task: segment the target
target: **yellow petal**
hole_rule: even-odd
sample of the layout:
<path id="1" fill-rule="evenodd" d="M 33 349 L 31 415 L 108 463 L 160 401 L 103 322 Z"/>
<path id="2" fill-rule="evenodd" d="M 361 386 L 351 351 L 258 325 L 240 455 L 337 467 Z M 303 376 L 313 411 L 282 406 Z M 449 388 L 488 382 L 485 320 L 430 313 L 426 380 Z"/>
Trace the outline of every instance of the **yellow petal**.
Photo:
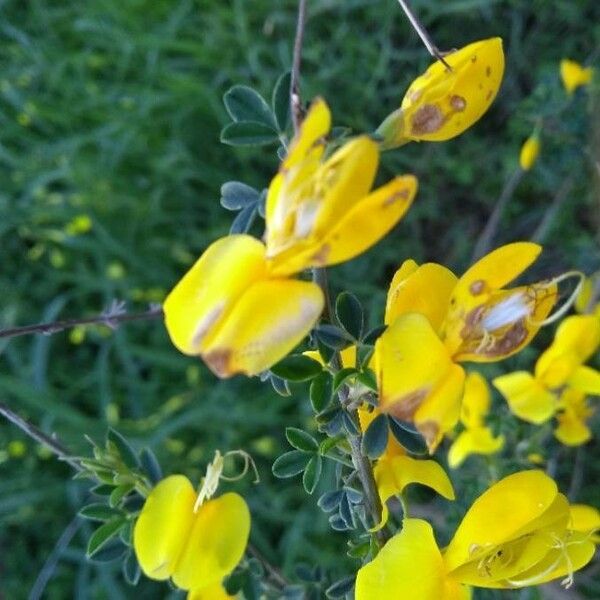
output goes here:
<path id="1" fill-rule="evenodd" d="M 600 395 L 600 372 L 588 366 L 582 366 L 577 368 L 569 378 L 567 382 L 569 387 L 590 395 Z"/>
<path id="2" fill-rule="evenodd" d="M 446 349 L 435 333 L 426 317 L 416 313 L 401 315 L 378 339 L 375 346 L 376 368 L 380 398 L 380 409 L 405 421 L 413 421 L 426 439 L 431 451 L 436 447 L 443 434 L 454 426 L 458 420 L 464 381 L 464 371 L 452 362 Z"/>
<path id="3" fill-rule="evenodd" d="M 187 543 L 180 557 L 172 581 L 180 588 L 185 590 L 200 589 L 220 583 L 224 577 L 233 571 L 243 556 L 248 539 L 250 528 L 250 514 L 247 506 L 242 497 L 234 493 L 228 493 L 216 499 L 210 500 L 202 504 L 195 515 L 193 526 L 189 532 Z"/>
<path id="4" fill-rule="evenodd" d="M 472 43 L 453 53 L 446 55 L 443 59 L 450 65 L 451 71 L 440 61 L 435 62 L 427 70 L 411 84 L 404 97 L 400 110 L 388 116 L 379 128 L 378 133 L 383 136 L 382 149 L 397 147 L 409 140 L 444 141 L 459 135 L 481 118 L 493 101 L 499 89 L 504 71 L 504 57 L 501 38 L 492 38 Z"/>
<path id="5" fill-rule="evenodd" d="M 498 452 L 504 446 L 504 436 L 500 436 L 494 437 L 490 429 L 486 427 L 476 427 L 467 429 L 459 434 L 457 438 L 452 444 L 448 453 L 448 463 L 451 468 L 457 468 L 469 455 L 474 454 L 488 455 Z"/>
<path id="6" fill-rule="evenodd" d="M 336 223 L 332 223 L 331 227 L 321 238 L 307 242 L 304 249 L 298 244 L 287 253 L 273 258 L 269 265 L 270 273 L 278 276 L 297 272 L 310 267 L 319 267 L 333 265 L 351 259 L 365 251 L 387 234 L 402 217 L 411 205 L 417 190 L 417 179 L 411 175 L 398 177 L 361 199 L 346 213 L 341 215 Z"/>
<path id="7" fill-rule="evenodd" d="M 390 539 L 374 559 L 359 570 L 357 575 L 355 593 L 356 600 L 396 600 L 400 598 L 424 600 L 445 600 L 444 591 L 446 580 L 443 562 L 430 525 L 425 521 L 418 519 L 404 519 L 402 531 Z"/>
<path id="8" fill-rule="evenodd" d="M 590 302 L 593 298 L 594 286 L 594 280 L 590 277 L 585 277 L 583 284 L 579 293 L 575 301 L 574 307 L 578 313 L 586 313 L 589 307 Z"/>
<path id="9" fill-rule="evenodd" d="M 166 327 L 175 346 L 184 353 L 192 355 L 199 354 L 214 335 L 243 293 L 255 282 L 265 277 L 265 246 L 260 242 L 249 235 L 231 235 L 213 242 L 165 299 L 164 308 Z"/>
<path id="10" fill-rule="evenodd" d="M 534 165 L 539 155 L 540 149 L 540 143 L 539 136 L 533 135 L 526 140 L 521 149 L 519 159 L 520 167 L 525 171 L 530 170 Z"/>
<path id="11" fill-rule="evenodd" d="M 257 282 L 244 293 L 210 342 L 203 350 L 203 358 L 211 369 L 220 377 L 227 377 L 237 373 L 253 375 L 267 369 L 284 357 L 306 336 L 318 319 L 323 307 L 324 301 L 321 289 L 315 283 L 286 279 L 268 280 Z"/>
<path id="12" fill-rule="evenodd" d="M 172 475 L 159 482 L 147 498 L 134 527 L 133 540 L 135 552 L 142 571 L 151 579 L 162 580 L 168 579 L 173 573 L 187 540 L 188 533 L 192 526 L 194 519 L 193 507 L 196 500 L 196 493 L 190 481 L 182 475 Z"/>
<path id="13" fill-rule="evenodd" d="M 569 524 L 569 530 L 585 533 L 590 533 L 600 530 L 600 511 L 592 506 L 581 504 L 572 504 L 570 507 L 570 514 L 571 518 Z"/>
<path id="14" fill-rule="evenodd" d="M 557 407 L 557 398 L 550 392 L 536 379 L 529 372 L 519 371 L 495 378 L 492 383 L 505 398 L 509 405 L 511 412 L 520 418 L 529 422 L 537 424 L 543 423 L 552 417 Z"/>
<path id="15" fill-rule="evenodd" d="M 477 427 L 483 424 L 484 419 L 488 412 L 491 402 L 490 392 L 486 380 L 480 373 L 474 372 L 470 372 L 466 378 L 461 410 L 461 421 L 467 427 Z"/>
<path id="16" fill-rule="evenodd" d="M 585 421 L 593 414 L 593 410 L 588 407 L 585 395 L 583 392 L 569 388 L 565 388 L 560 397 L 560 403 L 562 410 L 557 416 L 558 425 L 554 432 L 555 436 L 560 442 L 568 446 L 577 446 L 586 443 L 592 436 L 591 431 Z"/>
<path id="17" fill-rule="evenodd" d="M 228 595 L 221 583 L 217 583 L 201 589 L 199 589 L 190 591 L 187 596 L 187 600 L 234 600 L 235 596 Z"/>
<path id="18" fill-rule="evenodd" d="M 342 368 L 355 367 L 356 365 L 356 356 L 357 350 L 356 346 L 349 346 L 349 347 L 339 352 L 340 357 L 342 365 Z M 303 352 L 303 356 L 304 355 L 314 360 L 320 364 L 324 365 L 322 356 L 318 350 L 311 350 Z"/>
<path id="19" fill-rule="evenodd" d="M 456 276 L 448 269 L 436 263 L 428 263 L 418 266 L 413 260 L 406 260 L 395 275 L 388 290 L 385 318 L 385 323 L 389 324 L 394 322 L 398 316 L 410 312 L 417 312 L 427 317 L 436 332 L 440 329 L 448 308 L 450 296 L 458 280 Z"/>
<path id="20" fill-rule="evenodd" d="M 444 554 L 444 559 L 449 571 L 453 571 L 477 559 L 480 554 L 530 532 L 536 521 L 551 507 L 558 495 L 557 485 L 542 471 L 532 470 L 519 472 L 504 478 L 492 486 L 475 501 L 463 519 Z"/>
<path id="21" fill-rule="evenodd" d="M 571 95 L 578 87 L 588 85 L 591 81 L 593 77 L 593 68 L 583 68 L 580 64 L 575 61 L 567 59 L 562 59 L 560 65 L 560 73 L 564 88 Z"/>

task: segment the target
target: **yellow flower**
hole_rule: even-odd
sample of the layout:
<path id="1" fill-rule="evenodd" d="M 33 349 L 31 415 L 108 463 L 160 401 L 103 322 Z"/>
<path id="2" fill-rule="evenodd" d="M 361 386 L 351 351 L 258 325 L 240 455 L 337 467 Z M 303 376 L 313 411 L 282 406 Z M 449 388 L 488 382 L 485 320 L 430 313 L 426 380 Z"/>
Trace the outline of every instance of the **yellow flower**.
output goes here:
<path id="1" fill-rule="evenodd" d="M 534 134 L 525 141 L 521 148 L 519 160 L 521 169 L 528 172 L 534 165 L 539 155 L 540 149 L 540 142 L 539 135 Z"/>
<path id="2" fill-rule="evenodd" d="M 444 57 L 451 70 L 438 60 L 412 83 L 406 93 L 399 109 L 389 115 L 376 131 L 383 137 L 382 149 L 394 148 L 411 141 L 445 141 L 459 135 L 479 120 L 488 109 L 498 92 L 504 72 L 504 57 L 501 38 L 492 38 L 472 43 Z"/>
<path id="3" fill-rule="evenodd" d="M 565 576 L 563 582 L 567 587 L 572 583 L 573 573 L 587 564 L 594 555 L 595 547 L 588 533 L 573 529 L 571 511 L 566 497 L 558 492 L 556 485 L 543 471 L 524 471 L 509 476 L 495 484 L 476 500 L 463 519 L 450 543 L 443 553 L 438 548 L 430 524 L 418 519 L 405 519 L 402 531 L 387 542 L 375 559 L 359 570 L 356 582 L 356 600 L 393 600 L 404 597 L 422 600 L 456 600 L 469 597 L 468 586 L 488 588 L 519 588 L 540 584 Z"/>
<path id="4" fill-rule="evenodd" d="M 559 425 L 555 432 L 556 437 L 565 445 L 578 445 L 586 442 L 591 434 L 585 422 L 592 413 L 586 402 L 585 394 L 600 395 L 600 372 L 584 364 L 600 346 L 600 321 L 594 315 L 575 315 L 565 318 L 558 328 L 553 342 L 547 350 L 541 354 L 536 363 L 534 375 L 522 370 L 494 378 L 493 383 L 506 399 L 512 412 L 521 419 L 537 424 L 545 422 L 561 411 L 557 416 Z"/>
<path id="5" fill-rule="evenodd" d="M 234 493 L 227 493 L 217 498 L 200 503 L 197 494 L 189 480 L 182 475 L 172 475 L 158 483 L 148 497 L 134 527 L 133 543 L 137 558 L 143 572 L 151 579 L 166 580 L 170 578 L 177 587 L 190 592 L 189 599 L 215 598 L 214 592 L 221 589 L 221 580 L 234 570 L 244 554 L 250 530 L 250 513 L 242 497 Z M 222 597 L 228 598 L 223 590 Z"/>
<path id="6" fill-rule="evenodd" d="M 536 244 L 521 242 L 501 247 L 481 259 L 459 279 L 446 268 L 435 264 L 418 265 L 413 261 L 406 261 L 395 275 L 389 290 L 385 322 L 390 325 L 375 344 L 375 369 L 378 380 L 381 410 L 406 421 L 412 421 L 424 436 L 432 453 L 445 433 L 453 428 L 458 421 L 465 376 L 463 368 L 456 363 L 463 361 L 486 362 L 500 360 L 519 351 L 531 340 L 556 302 L 557 288 L 555 282 L 542 282 L 510 289 L 503 288 L 533 262 L 542 249 Z"/>
<path id="7" fill-rule="evenodd" d="M 593 70 L 591 67 L 585 68 L 575 61 L 567 59 L 563 59 L 560 63 L 560 74 L 563 85 L 569 95 L 573 94 L 575 90 L 579 87 L 588 85 L 592 81 L 593 75 Z"/>
<path id="8" fill-rule="evenodd" d="M 164 304 L 166 325 L 172 341 L 179 350 L 190 355 L 200 355 L 217 376 L 228 377 L 239 372 L 253 375 L 267 369 L 291 351 L 307 334 L 319 318 L 324 302 L 322 292 L 316 284 L 290 278 L 296 273 L 308 268 L 330 265 L 350 259 L 364 251 L 387 233 L 407 211 L 416 193 L 417 181 L 412 175 L 397 178 L 370 193 L 379 158 L 377 145 L 364 135 L 352 140 L 323 162 L 324 140 L 330 129 L 330 112 L 324 101 L 318 98 L 313 104 L 278 173 L 271 182 L 266 203 L 266 244 L 248 235 L 230 235 L 213 243 L 169 294 Z"/>
<path id="9" fill-rule="evenodd" d="M 486 381 L 479 373 L 473 372 L 468 374 L 465 383 L 465 389 L 462 401 L 460 419 L 465 428 L 458 436 L 449 449 L 448 460 L 450 468 L 456 468 L 471 454 L 480 454 L 489 455 L 497 452 L 504 446 L 504 439 L 502 435 L 494 437 L 489 427 L 485 426 L 485 418 L 489 411 L 491 400 L 489 389 Z"/>
<path id="10" fill-rule="evenodd" d="M 574 504 L 570 507 L 571 516 L 570 529 L 576 531 L 590 535 L 590 539 L 596 544 L 600 543 L 600 535 L 596 532 L 600 531 L 600 512 L 594 507 L 582 504 Z"/>

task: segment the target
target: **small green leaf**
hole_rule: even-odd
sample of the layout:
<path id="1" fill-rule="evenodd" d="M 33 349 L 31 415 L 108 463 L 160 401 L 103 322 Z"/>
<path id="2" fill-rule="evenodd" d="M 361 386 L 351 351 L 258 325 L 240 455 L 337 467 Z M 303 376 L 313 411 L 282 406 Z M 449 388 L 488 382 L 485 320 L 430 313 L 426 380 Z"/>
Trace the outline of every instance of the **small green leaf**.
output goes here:
<path id="1" fill-rule="evenodd" d="M 282 74 L 278 79 L 273 90 L 272 101 L 272 108 L 279 131 L 284 132 L 289 124 L 290 118 L 290 94 L 291 72 L 288 71 Z"/>
<path id="2" fill-rule="evenodd" d="M 348 551 L 347 550 L 347 555 L 352 558 L 362 559 L 366 558 L 367 555 L 370 549 L 370 541 L 364 541 L 350 547 Z"/>
<path id="3" fill-rule="evenodd" d="M 317 344 L 317 348 L 322 360 L 325 365 L 329 365 L 336 353 L 336 350 L 326 345 L 317 337 L 316 340 Z"/>
<path id="4" fill-rule="evenodd" d="M 310 400 L 314 411 L 317 413 L 321 412 L 328 406 L 332 399 L 333 393 L 333 379 L 330 373 L 323 371 L 313 379 L 310 386 Z"/>
<path id="5" fill-rule="evenodd" d="M 134 488 L 134 484 L 128 483 L 115 487 L 109 498 L 109 503 L 111 507 L 116 507 L 120 503 L 122 499 L 130 493 Z"/>
<path id="6" fill-rule="evenodd" d="M 379 414 L 369 425 L 363 436 L 361 444 L 361 450 L 363 454 L 372 460 L 379 458 L 383 453 L 387 445 L 388 437 L 388 421 L 387 416 L 383 414 Z"/>
<path id="7" fill-rule="evenodd" d="M 347 432 L 351 435 L 358 436 L 361 432 L 360 427 L 354 418 L 347 412 L 343 410 L 342 415 L 343 425 Z"/>
<path id="8" fill-rule="evenodd" d="M 229 232 L 231 235 L 247 233 L 251 228 L 257 213 L 257 209 L 256 205 L 251 205 L 242 209 L 236 216 L 231 224 Z"/>
<path id="9" fill-rule="evenodd" d="M 335 392 L 350 378 L 356 376 L 359 372 L 356 368 L 352 367 L 348 367 L 342 369 L 335 374 L 333 384 L 333 391 Z"/>
<path id="10" fill-rule="evenodd" d="M 221 198 L 220 202 L 222 206 L 228 210 L 239 210 L 258 203 L 260 196 L 259 192 L 250 186 L 238 181 L 228 181 L 221 186 Z"/>
<path id="11" fill-rule="evenodd" d="M 297 450 L 293 450 L 278 457 L 272 465 L 272 471 L 275 476 L 279 478 L 287 478 L 295 476 L 304 471 L 311 457 L 306 453 Z"/>
<path id="12" fill-rule="evenodd" d="M 220 141 L 223 143 L 234 146 L 243 146 L 262 145 L 271 144 L 279 139 L 275 130 L 265 124 L 251 121 L 240 121 L 231 123 L 226 126 L 221 130 Z"/>
<path id="13" fill-rule="evenodd" d="M 136 453 L 130 444 L 122 435 L 112 428 L 108 428 L 107 440 L 113 443 L 119 453 L 121 458 L 127 467 L 133 469 L 137 469 L 140 465 L 138 457 Z"/>
<path id="14" fill-rule="evenodd" d="M 137 585 L 141 575 L 141 570 L 135 554 L 131 549 L 127 555 L 123 563 L 122 571 L 125 579 L 127 583 L 134 586 Z"/>
<path id="15" fill-rule="evenodd" d="M 365 386 L 371 390 L 376 392 L 378 388 L 377 383 L 376 377 L 374 373 L 371 369 L 366 369 L 357 375 L 357 380 Z"/>
<path id="16" fill-rule="evenodd" d="M 315 329 L 315 334 L 319 341 L 320 341 L 325 345 L 335 350 L 342 350 L 352 344 L 353 340 L 345 331 L 333 325 L 327 324 L 320 324 Z"/>
<path id="17" fill-rule="evenodd" d="M 320 363 L 306 356 L 299 354 L 288 356 L 271 368 L 272 373 L 279 377 L 286 380 L 299 382 L 309 380 L 314 378 L 322 371 L 322 367 Z"/>
<path id="18" fill-rule="evenodd" d="M 124 515 L 121 510 L 99 503 L 94 503 L 81 508 L 78 514 L 84 518 L 97 521 L 107 521 L 115 517 Z"/>
<path id="19" fill-rule="evenodd" d="M 127 522 L 124 517 L 117 517 L 100 526 L 99 528 L 94 531 L 89 540 L 87 550 L 87 557 L 90 558 L 94 556 L 107 542 L 117 535 L 119 531 Z"/>
<path id="20" fill-rule="evenodd" d="M 292 394 L 288 384 L 286 380 L 271 374 L 270 379 L 271 384 L 276 393 L 283 397 L 288 397 Z"/>
<path id="21" fill-rule="evenodd" d="M 153 451 L 146 447 L 141 450 L 140 455 L 140 461 L 142 469 L 149 479 L 151 483 L 156 484 L 162 479 L 162 471 L 159 463 Z"/>
<path id="22" fill-rule="evenodd" d="M 342 599 L 346 597 L 346 595 L 350 593 L 354 587 L 355 583 L 355 576 L 350 576 L 336 582 L 327 589 L 325 593 L 327 598 L 333 600 Z"/>
<path id="23" fill-rule="evenodd" d="M 127 548 L 119 539 L 114 539 L 108 543 L 94 554 L 90 559 L 92 562 L 99 563 L 106 563 L 115 561 L 122 558 Z"/>
<path id="24" fill-rule="evenodd" d="M 302 480 L 305 491 L 309 494 L 313 493 L 320 479 L 322 471 L 322 457 L 318 454 L 312 456 L 305 469 Z"/>
<path id="25" fill-rule="evenodd" d="M 285 434 L 288 441 L 293 447 L 302 452 L 313 453 L 318 451 L 319 446 L 316 440 L 308 433 L 300 429 L 292 427 L 286 427 Z"/>
<path id="26" fill-rule="evenodd" d="M 361 303 L 355 295 L 349 292 L 342 292 L 337 296 L 335 310 L 337 319 L 346 332 L 356 340 L 360 339 L 362 335 L 364 326 L 364 313 Z"/>
<path id="27" fill-rule="evenodd" d="M 93 494 L 101 496 L 109 496 L 112 492 L 114 488 L 114 486 L 105 484 L 101 484 L 94 487 L 90 490 Z"/>
<path id="28" fill-rule="evenodd" d="M 362 340 L 364 344 L 369 345 L 374 345 L 377 340 L 387 328 L 387 325 L 382 325 L 374 328 L 365 334 L 364 339 Z"/>
<path id="29" fill-rule="evenodd" d="M 223 101 L 227 110 L 231 117 L 235 122 L 250 121 L 261 123 L 266 125 L 272 128 L 276 127 L 274 116 L 269 106 L 262 96 L 255 90 L 249 86 L 241 85 L 235 85 L 226 92 L 223 97 Z"/>
<path id="30" fill-rule="evenodd" d="M 399 443 L 408 451 L 414 454 L 421 455 L 427 454 L 428 450 L 427 445 L 422 435 L 414 427 L 407 423 L 399 420 L 393 417 L 389 416 L 388 419 L 391 432 Z"/>

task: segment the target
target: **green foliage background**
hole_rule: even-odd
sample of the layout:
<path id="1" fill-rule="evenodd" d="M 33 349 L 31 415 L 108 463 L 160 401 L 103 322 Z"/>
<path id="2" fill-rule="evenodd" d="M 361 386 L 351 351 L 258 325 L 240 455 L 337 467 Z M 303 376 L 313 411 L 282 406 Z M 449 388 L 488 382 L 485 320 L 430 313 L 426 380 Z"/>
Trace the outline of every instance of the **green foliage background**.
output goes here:
<path id="1" fill-rule="evenodd" d="M 0 1 L 0 240 L 2 251 L 0 318 L 1 327 L 98 313 L 114 299 L 127 299 L 131 311 L 144 310 L 148 301 L 158 301 L 209 243 L 226 232 L 232 216 L 219 206 L 220 184 L 236 178 L 260 189 L 266 187 L 277 166 L 275 148 L 235 149 L 219 144 L 219 129 L 229 121 L 220 98 L 232 83 L 250 84 L 268 96 L 280 72 L 289 69 L 297 3 L 289 0 L 146 0 L 77 2 L 65 0 Z M 0 400 L 47 431 L 54 432 L 76 453 L 88 451 L 83 432 L 100 439 L 110 423 L 135 442 L 155 449 L 166 472 L 184 472 L 197 480 L 214 450 L 244 448 L 255 456 L 262 476 L 261 486 L 242 485 L 253 512 L 253 544 L 291 576 L 296 563 L 316 560 L 340 577 L 357 568 L 345 555 L 345 536 L 331 532 L 313 497 L 306 497 L 298 480 L 276 481 L 270 474 L 271 461 L 286 448 L 284 426 L 314 428 L 304 386 L 297 385 L 291 398 L 282 398 L 256 380 L 218 381 L 196 360 L 183 357 L 171 346 L 161 322 L 146 322 L 117 329 L 89 328 L 82 343 L 65 333 L 0 342 Z M 507 69 L 503 89 L 489 114 L 467 134 L 445 144 L 415 144 L 384 156 L 381 180 L 396 172 L 415 172 L 422 183 L 415 206 L 388 238 L 361 258 L 332 270 L 333 288 L 354 290 L 370 310 L 373 325 L 381 318 L 386 286 L 395 268 L 406 258 L 441 261 L 459 271 L 468 263 L 472 247 L 506 179 L 515 168 L 519 148 L 541 113 L 554 114 L 565 98 L 557 77 L 561 57 L 594 60 L 600 49 L 600 8 L 596 0 L 415 0 L 413 4 L 441 48 L 459 47 L 475 39 L 498 35 L 506 41 Z M 303 96 L 325 95 L 338 125 L 371 131 L 398 103 L 407 85 L 431 60 L 392 0 L 311 0 L 303 63 Z M 564 179 L 573 174 L 575 184 L 546 238 L 546 252 L 532 276 L 544 276 L 575 267 L 589 272 L 600 267 L 598 164 L 600 154 L 599 95 L 595 90 L 578 95 L 548 128 L 540 161 L 517 190 L 496 242 L 530 238 Z M 59 538 L 86 499 L 86 483 L 69 481 L 72 472 L 4 422 L 0 427 L 0 599 L 26 598 Z M 135 592 L 122 582 L 118 565 L 90 565 L 83 558 L 90 529 L 85 523 L 50 570 L 44 598 L 128 598 Z M 549 443 L 545 451 L 563 489 L 573 486 L 577 500 L 592 502 L 600 471 L 597 441 L 578 452 Z M 456 504 L 430 503 L 439 523 L 453 524 L 489 478 L 486 462 L 473 457 L 453 478 L 461 499 Z M 511 419 L 500 401 L 495 418 L 509 423 L 513 440 L 527 438 L 532 430 Z M 77 215 L 88 215 L 94 224 L 88 234 L 68 235 L 64 228 Z M 579 595 L 600 596 L 600 586 L 592 573 L 577 578 Z M 165 598 L 168 588 L 143 581 L 143 598 Z M 493 372 L 531 363 L 533 348 Z M 539 598 L 538 590 L 478 596 Z M 500 461 L 495 467 L 502 472 L 516 468 L 517 462 Z M 24 456 L 15 451 L 15 439 L 26 443 Z M 535 343 L 539 349 L 552 335 L 546 331 Z"/>

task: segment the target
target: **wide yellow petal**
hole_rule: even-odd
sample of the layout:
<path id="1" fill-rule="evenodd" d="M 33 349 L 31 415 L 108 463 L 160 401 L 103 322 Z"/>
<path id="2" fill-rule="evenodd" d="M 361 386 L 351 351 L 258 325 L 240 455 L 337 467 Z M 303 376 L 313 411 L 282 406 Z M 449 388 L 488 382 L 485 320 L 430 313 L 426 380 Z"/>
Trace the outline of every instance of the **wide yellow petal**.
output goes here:
<path id="1" fill-rule="evenodd" d="M 195 518 L 193 510 L 196 499 L 196 493 L 190 481 L 182 475 L 172 475 L 162 480 L 155 486 L 146 500 L 134 527 L 133 542 L 137 559 L 144 574 L 151 579 L 164 580 L 172 576 L 187 541 L 187 537 Z"/>
<path id="2" fill-rule="evenodd" d="M 501 450 L 504 444 L 504 438 L 502 435 L 494 437 L 490 429 L 486 427 L 476 427 L 467 429 L 459 434 L 457 438 L 452 444 L 448 453 L 448 463 L 451 468 L 457 468 L 469 455 L 474 454 L 488 455 L 493 454 Z"/>
<path id="3" fill-rule="evenodd" d="M 557 487 L 554 481 L 539 469 L 519 472 L 504 478 L 492 486 L 475 501 L 464 517 L 444 554 L 444 560 L 449 571 L 453 571 L 467 564 L 477 560 L 480 555 L 485 554 L 491 549 L 530 532 L 536 521 L 540 517 L 551 507 L 558 495 Z"/>
<path id="4" fill-rule="evenodd" d="M 248 235 L 232 235 L 220 239 L 213 243 L 208 248 L 168 295 L 163 305 L 166 326 L 173 343 L 183 353 L 193 355 L 199 354 L 215 334 L 242 295 L 251 285 L 265 277 L 265 247 L 261 242 Z"/>
<path id="5" fill-rule="evenodd" d="M 375 360 L 380 399 L 379 409 L 406 421 L 413 421 L 426 438 L 432 452 L 444 432 L 452 428 L 458 420 L 464 380 L 464 371 L 452 362 L 445 347 L 435 333 L 427 318 L 417 313 L 409 313 L 399 317 L 377 340 L 375 348 Z"/>
<path id="6" fill-rule="evenodd" d="M 389 324 L 394 322 L 398 316 L 411 312 L 417 312 L 427 317 L 437 333 L 440 329 L 448 308 L 450 296 L 458 280 L 456 276 L 444 266 L 434 263 L 428 263 L 418 266 L 413 260 L 406 260 L 394 276 L 388 291 L 385 316 L 385 323 Z"/>
<path id="7" fill-rule="evenodd" d="M 569 523 L 569 529 L 575 531 L 586 533 L 594 532 L 600 529 L 600 511 L 593 506 L 582 504 L 572 504 L 570 507 L 570 511 L 571 519 Z"/>
<path id="8" fill-rule="evenodd" d="M 567 381 L 568 387 L 590 395 L 600 395 L 600 372 L 592 367 L 582 366 L 575 369 L 573 373 Z"/>
<path id="9" fill-rule="evenodd" d="M 593 410 L 588 407 L 585 395 L 581 392 L 567 388 L 562 392 L 560 400 L 561 406 L 563 410 L 557 414 L 557 419 L 558 425 L 554 432 L 555 437 L 563 444 L 569 446 L 576 446 L 584 444 L 591 439 L 592 433 L 585 421 L 593 414 Z"/>
<path id="10" fill-rule="evenodd" d="M 272 275 L 279 276 L 297 272 L 310 267 L 320 267 L 337 264 L 355 257 L 368 249 L 388 233 L 407 211 L 415 196 L 417 189 L 417 179 L 411 175 L 398 177 L 364 197 L 345 213 L 341 215 L 336 223 L 318 239 L 308 240 L 304 246 L 297 245 L 288 252 L 272 258 L 269 263 L 269 271 Z"/>
<path id="11" fill-rule="evenodd" d="M 190 591 L 187 596 L 187 600 L 234 600 L 236 596 L 229 595 L 224 588 L 221 583 L 216 583 L 204 588 Z"/>
<path id="12" fill-rule="evenodd" d="M 545 422 L 554 415 L 557 405 L 557 399 L 555 395 L 547 390 L 542 384 L 529 373 L 524 371 L 518 371 L 495 378 L 492 383 L 500 392 L 508 402 L 511 412 L 520 418 L 529 422 L 537 424 Z"/>
<path id="13" fill-rule="evenodd" d="M 492 38 L 472 43 L 444 57 L 451 69 L 447 68 L 440 60 L 436 62 L 411 84 L 404 97 L 400 110 L 393 113 L 379 126 L 378 133 L 384 137 L 382 145 L 384 149 L 396 147 L 409 140 L 444 141 L 459 135 L 482 117 L 493 101 L 499 89 L 504 71 L 504 57 L 501 38 Z"/>
<path id="14" fill-rule="evenodd" d="M 208 345 L 204 346 L 202 356 L 209 367 L 220 377 L 228 377 L 237 373 L 253 375 L 267 369 L 287 355 L 310 331 L 320 316 L 324 303 L 323 292 L 315 283 L 288 279 L 259 281 L 244 293 Z"/>
<path id="15" fill-rule="evenodd" d="M 172 577 L 175 584 L 180 588 L 186 590 L 198 590 L 221 582 L 224 577 L 233 571 L 244 555 L 250 531 L 250 512 L 244 499 L 236 493 L 228 493 L 215 499 L 210 500 L 201 505 L 196 514 L 191 530 L 189 530 L 187 543 L 180 557 Z"/>
<path id="16" fill-rule="evenodd" d="M 483 425 L 484 419 L 488 412 L 491 402 L 491 398 L 489 388 L 486 380 L 479 372 L 469 372 L 466 378 L 464 392 L 461 409 L 461 421 L 467 427 L 476 427 Z"/>
<path id="17" fill-rule="evenodd" d="M 560 63 L 560 74 L 563 85 L 565 89 L 569 94 L 573 94 L 575 90 L 579 87 L 587 85 L 590 83 L 593 77 L 593 70 L 591 67 L 585 68 L 575 61 L 567 59 L 563 59 Z"/>
<path id="18" fill-rule="evenodd" d="M 418 519 L 405 519 L 401 531 L 388 541 L 373 561 L 363 566 L 358 572 L 356 580 L 355 595 L 356 600 L 398 600 L 399 598 L 419 600 L 446 600 L 445 592 L 446 580 L 444 565 L 430 525 L 425 521 Z"/>

